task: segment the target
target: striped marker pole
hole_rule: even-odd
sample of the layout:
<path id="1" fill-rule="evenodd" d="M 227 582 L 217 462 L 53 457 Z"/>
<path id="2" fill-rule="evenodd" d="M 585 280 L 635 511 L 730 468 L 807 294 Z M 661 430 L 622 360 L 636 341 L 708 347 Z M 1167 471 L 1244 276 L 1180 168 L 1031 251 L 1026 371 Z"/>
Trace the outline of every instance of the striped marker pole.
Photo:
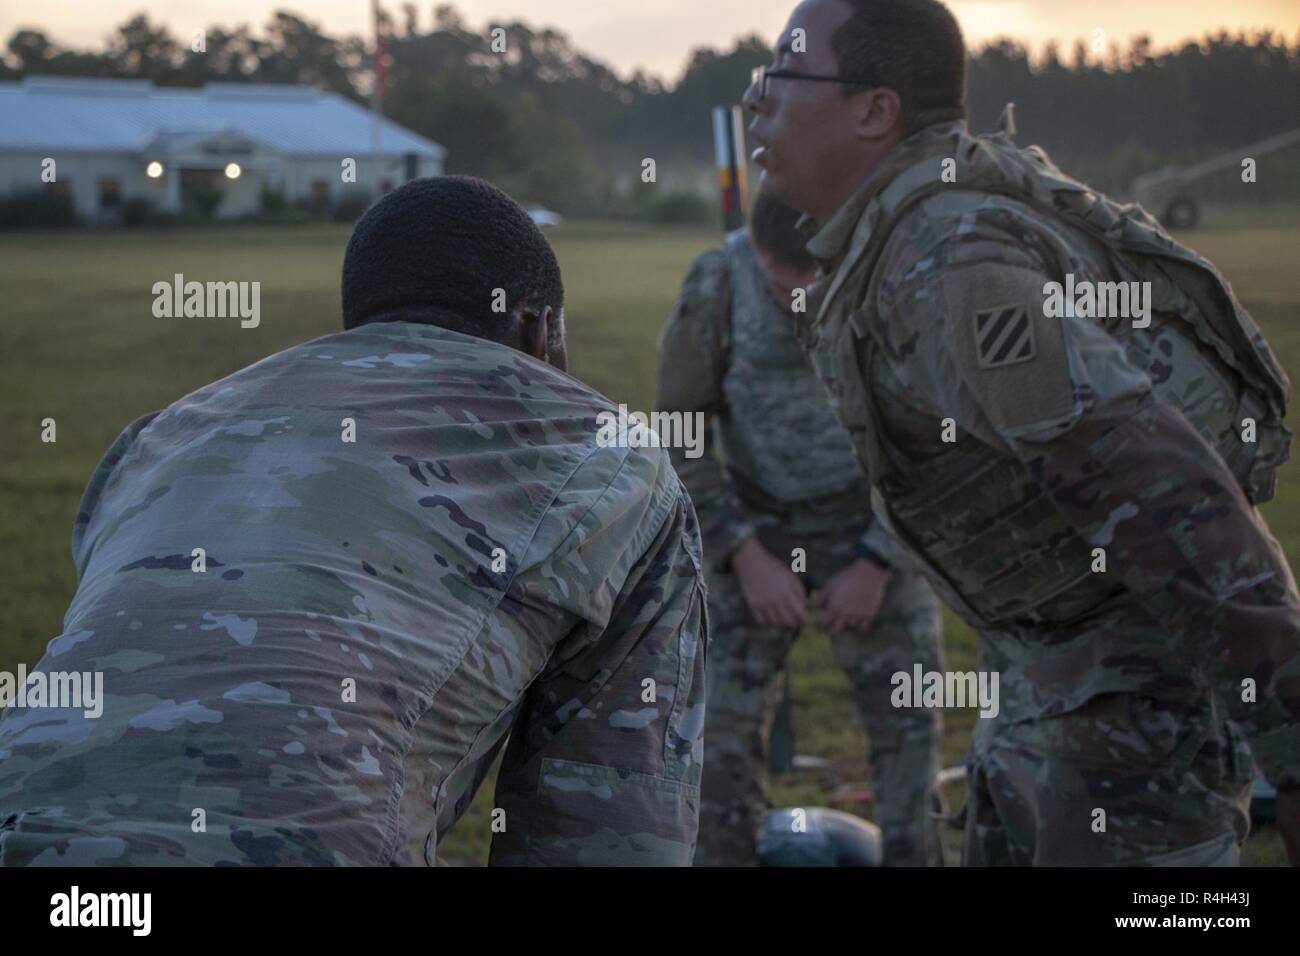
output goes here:
<path id="1" fill-rule="evenodd" d="M 747 163 L 744 154 L 744 116 L 740 106 L 725 107 L 719 106 L 714 108 L 712 113 L 715 150 L 715 160 L 718 173 L 721 198 L 722 218 L 724 233 L 741 228 L 745 224 Z"/>

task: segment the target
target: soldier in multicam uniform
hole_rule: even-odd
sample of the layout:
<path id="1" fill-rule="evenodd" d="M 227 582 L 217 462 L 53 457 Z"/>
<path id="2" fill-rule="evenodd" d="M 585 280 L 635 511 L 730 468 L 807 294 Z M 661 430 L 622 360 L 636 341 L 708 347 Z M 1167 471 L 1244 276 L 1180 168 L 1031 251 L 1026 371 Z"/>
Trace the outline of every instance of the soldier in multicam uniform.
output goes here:
<path id="1" fill-rule="evenodd" d="M 698 534 L 692 507 L 663 450 L 599 446 L 597 416 L 615 408 L 565 373 L 560 275 L 552 250 L 521 208 L 486 183 L 448 178 L 416 181 L 384 198 L 357 224 L 343 268 L 344 331 L 282 351 L 127 427 L 92 477 L 76 520 L 73 547 L 80 582 L 65 623 L 37 668 L 104 672 L 106 703 L 97 721 L 72 710 L 8 709 L 0 722 L 0 861 L 10 864 L 432 864 L 439 838 L 460 818 L 509 733 L 496 794 L 491 860 L 496 864 L 690 864 L 697 826 L 706 623 Z M 493 289 L 505 289 L 509 313 L 492 312 Z"/>
<path id="2" fill-rule="evenodd" d="M 882 556 L 865 547 L 867 487 L 847 436 L 832 416 L 824 391 L 794 334 L 795 299 L 814 271 L 794 224 L 798 214 L 762 196 L 756 204 L 749 231 L 730 233 L 723 249 L 707 251 L 694 261 L 661 342 L 657 407 L 665 411 L 704 414 L 722 452 L 692 459 L 676 448 L 672 458 L 698 509 L 704 538 L 712 630 L 698 865 L 743 865 L 755 862 L 757 829 L 764 821 L 769 738 L 783 664 L 807 615 L 807 589 L 818 589 L 822 625 L 831 632 L 836 657 L 850 677 L 857 706 L 867 730 L 875 779 L 875 818 L 882 829 L 885 865 L 922 865 L 942 858 L 931 806 L 940 732 L 938 711 L 890 706 L 891 676 L 921 662 L 927 671 L 940 669 L 941 612 L 933 592 L 916 571 L 890 569 Z M 795 549 L 802 549 L 806 572 L 792 571 Z"/>
<path id="3" fill-rule="evenodd" d="M 1007 135 L 972 137 L 964 123 L 965 46 L 952 15 L 937 0 L 810 0 L 796 8 L 779 45 L 776 65 L 745 92 L 765 188 L 821 224 L 808 246 L 820 265 L 806 332 L 820 374 L 871 478 L 876 518 L 925 568 L 941 597 L 982 633 L 986 664 L 1003 673 L 1001 713 L 977 726 L 967 812 L 966 861 L 987 864 L 1233 864 L 1246 831 L 1251 755 L 1278 790 L 1279 826 L 1293 864 L 1300 859 L 1300 600 L 1284 556 L 1254 506 L 1271 495 L 1274 469 L 1286 457 L 1289 434 L 1281 424 L 1290 386 L 1253 323 L 1210 264 L 1170 239 L 1142 210 L 1114 203 L 1059 172 L 1039 149 L 1017 150 Z M 1149 325 L 1130 316 L 1062 317 L 1045 303 L 1050 282 L 1066 282 L 1150 281 Z"/>

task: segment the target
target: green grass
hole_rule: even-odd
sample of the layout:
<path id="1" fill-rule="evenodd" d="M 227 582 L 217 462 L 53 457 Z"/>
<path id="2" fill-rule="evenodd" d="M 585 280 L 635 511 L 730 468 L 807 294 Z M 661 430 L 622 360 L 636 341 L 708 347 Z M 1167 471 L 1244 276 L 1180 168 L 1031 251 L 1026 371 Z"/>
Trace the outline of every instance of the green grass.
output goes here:
<path id="1" fill-rule="evenodd" d="M 0 354 L 0 615 L 0 670 L 36 661 L 59 625 L 76 584 L 68 550 L 73 517 L 85 480 L 103 452 L 128 421 L 275 351 L 339 328 L 338 276 L 348 229 L 322 226 L 0 236 L 4 346 Z M 572 371 L 612 398 L 648 410 L 653 402 L 657 339 L 690 259 L 718 239 L 714 230 L 573 222 L 551 233 L 565 276 Z M 869 781 L 865 738 L 857 723 L 845 677 L 836 668 L 826 636 L 811 632 L 797 643 L 791 662 L 797 750 L 829 760 L 828 768 L 783 775 L 774 781 L 770 797 L 777 805 L 824 805 L 835 787 Z M 1300 243 L 1300 227 L 1205 229 L 1184 238 L 1218 263 L 1256 316 L 1293 379 L 1300 370 L 1300 326 L 1293 322 L 1300 296 L 1294 251 Z M 180 271 L 188 279 L 261 280 L 261 327 L 241 330 L 237 320 L 153 318 L 151 285 Z M 483 862 L 489 844 L 492 779 L 439 850 L 448 862 L 472 864 Z M 1300 551 L 1300 462 L 1283 470 L 1277 498 L 1263 510 L 1294 564 Z M 949 668 L 975 668 L 975 636 L 949 613 L 945 641 Z M 945 713 L 944 760 L 951 764 L 964 753 L 975 712 Z M 1280 863 L 1280 842 L 1271 828 L 1253 834 L 1245 850 L 1248 863 Z M 58 443 L 41 443 L 41 420 L 56 419 Z M 948 796 L 959 806 L 959 786 Z"/>

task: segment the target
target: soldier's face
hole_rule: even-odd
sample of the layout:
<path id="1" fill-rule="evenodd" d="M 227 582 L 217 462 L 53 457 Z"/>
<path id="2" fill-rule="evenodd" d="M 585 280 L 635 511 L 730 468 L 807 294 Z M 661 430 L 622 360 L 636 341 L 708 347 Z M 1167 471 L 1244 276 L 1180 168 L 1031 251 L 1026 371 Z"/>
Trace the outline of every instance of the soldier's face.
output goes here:
<path id="1" fill-rule="evenodd" d="M 748 130 L 756 146 L 751 158 L 762 169 L 760 187 L 778 199 L 824 223 L 863 177 L 871 151 L 860 135 L 858 98 L 864 94 L 838 83 L 771 77 L 764 96 L 756 83 L 747 90 L 742 101 L 753 117 Z M 840 0 L 807 0 L 795 8 L 777 43 L 772 68 L 825 76 L 842 74 L 831 43 L 837 29 L 851 17 L 851 8 Z"/>

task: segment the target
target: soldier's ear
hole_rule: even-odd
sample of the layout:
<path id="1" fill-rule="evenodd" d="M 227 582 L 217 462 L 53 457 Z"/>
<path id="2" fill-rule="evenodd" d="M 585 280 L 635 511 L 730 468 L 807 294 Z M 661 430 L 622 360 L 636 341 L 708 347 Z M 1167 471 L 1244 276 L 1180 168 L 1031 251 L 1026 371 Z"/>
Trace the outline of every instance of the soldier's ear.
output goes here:
<path id="1" fill-rule="evenodd" d="M 856 115 L 858 131 L 865 138 L 879 140 L 901 132 L 903 128 L 901 99 L 896 91 L 888 87 L 870 88 L 854 98 L 857 111 Z"/>
<path id="2" fill-rule="evenodd" d="M 550 327 L 554 319 L 553 309 L 549 306 L 545 306 L 538 310 L 526 307 L 521 311 L 524 351 L 535 358 L 546 362 L 548 356 L 548 336 Z"/>

